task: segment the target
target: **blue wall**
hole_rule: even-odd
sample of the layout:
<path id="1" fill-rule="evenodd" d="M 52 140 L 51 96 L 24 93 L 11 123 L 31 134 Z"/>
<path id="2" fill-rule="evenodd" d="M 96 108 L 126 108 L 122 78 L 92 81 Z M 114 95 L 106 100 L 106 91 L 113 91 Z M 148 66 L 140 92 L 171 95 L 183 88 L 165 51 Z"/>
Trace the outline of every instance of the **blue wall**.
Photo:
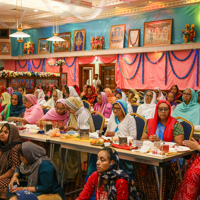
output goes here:
<path id="1" fill-rule="evenodd" d="M 105 40 L 105 49 L 109 49 L 110 27 L 111 25 L 126 24 L 125 43 L 125 47 L 127 47 L 128 33 L 128 29 L 140 29 L 140 46 L 143 46 L 143 36 L 144 22 L 167 19 L 173 19 L 172 34 L 172 44 L 176 44 L 183 43 L 183 38 L 181 38 L 181 29 L 184 29 L 185 24 L 195 24 L 196 42 L 200 42 L 200 5 L 193 5 L 195 6 L 181 7 L 182 8 L 165 9 L 153 12 L 145 13 L 131 16 L 119 17 L 115 17 L 107 19 L 97 20 L 81 23 L 67 24 L 59 26 L 59 33 L 66 32 L 71 32 L 71 49 L 72 51 L 73 35 L 73 30 L 86 29 L 86 33 L 85 50 L 89 50 L 90 46 L 91 36 L 103 36 Z M 31 39 L 24 39 L 24 42 L 28 42 L 29 41 L 34 42 L 35 48 L 34 53 L 37 54 L 38 50 L 38 38 L 47 38 L 52 36 L 52 27 L 45 28 L 33 29 L 23 31 L 31 35 Z M 23 49 L 24 43 L 19 43 L 17 42 L 15 38 L 11 38 L 11 55 L 14 56 L 23 55 Z M 17 31 L 15 30 L 11 30 L 11 34 Z"/>

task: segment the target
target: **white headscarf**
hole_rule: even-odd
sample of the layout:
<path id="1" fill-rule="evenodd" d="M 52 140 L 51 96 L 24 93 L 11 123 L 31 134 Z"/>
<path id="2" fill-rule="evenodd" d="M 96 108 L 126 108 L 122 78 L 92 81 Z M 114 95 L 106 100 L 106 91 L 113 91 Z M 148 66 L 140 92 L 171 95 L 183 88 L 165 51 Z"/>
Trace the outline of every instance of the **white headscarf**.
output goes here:
<path id="1" fill-rule="evenodd" d="M 81 100 L 81 99 L 73 86 L 69 86 L 69 91 L 70 97 L 76 97 L 80 102 Z"/>
<path id="2" fill-rule="evenodd" d="M 53 94 L 51 98 L 52 99 L 50 99 L 42 106 L 48 106 L 52 108 L 56 107 L 55 106 L 55 102 L 56 103 L 53 98 Z M 56 91 L 58 98 L 58 99 L 62 98 L 62 92 L 58 89 L 53 90 Z"/>
<path id="3" fill-rule="evenodd" d="M 157 88 L 154 88 L 154 90 L 158 90 L 159 92 L 159 94 L 157 98 L 159 100 L 166 100 L 166 99 L 163 94 L 160 88 L 159 87 L 155 87 Z"/>
<path id="4" fill-rule="evenodd" d="M 38 89 L 34 92 L 38 92 L 38 94 L 37 103 L 42 106 L 44 106 L 42 105 L 46 103 L 44 91 L 42 89 Z"/>
<path id="5" fill-rule="evenodd" d="M 121 92 L 122 96 L 122 98 L 128 105 L 128 100 L 124 92 Z"/>
<path id="6" fill-rule="evenodd" d="M 154 117 L 156 105 L 155 100 L 156 102 L 156 95 L 154 91 L 148 91 L 153 93 L 153 97 L 150 104 L 147 104 L 145 100 L 145 95 L 144 98 L 144 104 L 140 105 L 137 110 L 137 114 L 141 115 L 142 116 L 147 119 L 150 119 Z"/>

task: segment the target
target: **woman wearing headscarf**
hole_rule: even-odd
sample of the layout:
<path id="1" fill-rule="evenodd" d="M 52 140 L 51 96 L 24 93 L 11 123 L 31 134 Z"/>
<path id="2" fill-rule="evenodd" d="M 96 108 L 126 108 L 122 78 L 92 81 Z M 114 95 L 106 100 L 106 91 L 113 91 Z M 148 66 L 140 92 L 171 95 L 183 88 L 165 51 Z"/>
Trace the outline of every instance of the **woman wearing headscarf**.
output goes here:
<path id="1" fill-rule="evenodd" d="M 98 111 L 99 112 L 103 115 L 106 117 L 104 118 L 110 118 L 110 116 L 112 112 L 112 104 L 108 102 L 106 93 L 102 92 L 100 92 L 97 97 L 97 102 L 94 106 L 94 111 Z"/>
<path id="2" fill-rule="evenodd" d="M 42 106 L 46 103 L 44 91 L 41 89 L 37 89 L 34 93 L 34 94 L 37 98 L 37 103 L 41 106 Z"/>
<path id="3" fill-rule="evenodd" d="M 147 119 L 150 119 L 154 117 L 156 105 L 155 100 L 156 102 L 156 96 L 155 92 L 151 91 L 147 91 L 144 97 L 144 104 L 140 105 L 137 110 L 137 114 L 141 115 L 142 116 Z"/>
<path id="4" fill-rule="evenodd" d="M 108 98 L 108 102 L 110 103 L 114 103 L 116 100 L 116 98 L 112 92 L 110 88 L 105 88 L 104 91 L 106 94 Z"/>
<path id="5" fill-rule="evenodd" d="M 39 118 L 40 120 L 44 115 L 43 111 L 40 105 L 38 103 L 37 105 L 37 100 L 36 96 L 31 94 L 28 94 L 23 97 L 23 103 L 26 108 L 23 118 L 17 117 L 12 117 L 13 120 L 17 122 L 22 122 L 24 124 L 36 124 Z"/>
<path id="6" fill-rule="evenodd" d="M 68 112 L 65 107 L 65 99 L 60 98 L 62 99 L 57 100 L 55 107 L 56 108 L 51 108 L 37 123 L 38 126 L 40 126 L 41 122 L 44 121 L 51 121 L 53 125 L 53 127 L 58 127 L 62 130 L 63 130 L 65 125 L 67 124 L 69 117 Z"/>
<path id="7" fill-rule="evenodd" d="M 189 121 L 195 125 L 200 125 L 200 105 L 196 102 L 195 95 L 195 91 L 193 89 L 189 88 L 188 88 L 183 91 L 183 103 L 179 104 L 175 109 L 172 115 L 174 117 L 181 117 Z"/>
<path id="8" fill-rule="evenodd" d="M 23 97 L 26 95 L 26 88 L 23 86 L 19 86 L 18 91 L 19 92 L 21 93 Z"/>
<path id="9" fill-rule="evenodd" d="M 103 88 L 102 85 L 97 85 L 95 89 L 95 90 L 98 95 L 99 92 L 103 92 Z"/>
<path id="10" fill-rule="evenodd" d="M 0 88 L 0 97 L 2 97 L 2 95 L 5 91 L 5 89 L 3 85 L 1 85 Z"/>
<path id="11" fill-rule="evenodd" d="M 53 89 L 52 96 L 43 106 L 45 107 L 52 108 L 56 107 L 55 106 L 55 104 L 58 99 L 62 98 L 62 93 L 59 89 L 55 89 L 54 91 Z"/>
<path id="12" fill-rule="evenodd" d="M 78 85 L 73 85 L 73 86 L 75 89 L 78 95 L 80 96 L 81 93 L 79 88 Z"/>
<path id="13" fill-rule="evenodd" d="M 11 98 L 11 97 L 8 92 L 4 92 L 2 95 L 2 106 L 6 106 L 6 105 L 10 104 Z"/>
<path id="14" fill-rule="evenodd" d="M 11 97 L 14 91 L 12 87 L 8 87 L 7 90 L 7 91 L 10 95 Z"/>
<path id="15" fill-rule="evenodd" d="M 199 103 L 200 103 L 200 90 L 198 90 L 195 95 L 196 102 Z"/>
<path id="16" fill-rule="evenodd" d="M 160 88 L 159 87 L 155 87 L 157 88 L 154 88 L 154 92 L 156 93 L 156 99 L 161 100 L 166 100 L 166 99 L 163 94 Z"/>
<path id="17" fill-rule="evenodd" d="M 19 168 L 18 168 L 13 176 L 9 185 L 10 192 L 22 191 L 22 190 L 26 189 L 26 190 L 34 193 L 38 198 L 38 200 L 43 200 L 41 199 L 50 200 L 65 200 L 64 194 L 63 190 L 60 185 L 58 179 L 57 171 L 52 161 L 47 157 L 45 149 L 31 142 L 24 142 L 19 150 L 19 155 L 22 162 Z M 24 177 L 22 176 L 26 176 L 27 183 L 26 187 L 18 187 L 14 189 L 12 189 L 13 183 L 19 183 L 19 178 Z M 27 198 L 25 199 L 28 199 L 28 194 L 27 192 Z"/>
<path id="18" fill-rule="evenodd" d="M 86 183 L 83 190 L 80 194 L 77 200 L 89 200 L 92 195 L 96 189 L 96 199 L 110 200 L 114 199 L 121 200 L 139 200 L 135 185 L 133 181 L 125 171 L 121 170 L 120 171 L 119 164 L 120 162 L 118 154 L 114 149 L 108 148 L 103 148 L 98 154 L 98 158 L 96 163 L 97 169 L 89 178 Z"/>
<path id="19" fill-rule="evenodd" d="M 135 103 L 139 103 L 140 101 L 140 97 L 138 93 L 135 89 L 133 89 L 133 88 L 129 90 L 128 95 L 128 101 L 131 103 L 129 104 Z"/>
<path id="20" fill-rule="evenodd" d="M 170 103 L 171 107 L 171 113 L 172 115 L 174 110 L 177 105 L 177 103 L 175 101 L 175 94 L 172 92 L 168 92 L 167 97 L 168 98 L 166 98 L 169 103 Z"/>
<path id="21" fill-rule="evenodd" d="M 178 100 L 182 101 L 182 93 L 179 92 L 179 89 L 177 85 L 173 85 L 170 90 L 172 92 L 175 94 L 175 101 Z"/>
<path id="22" fill-rule="evenodd" d="M 5 123 L 2 127 L 0 131 L 0 199 L 5 200 L 7 199 L 7 188 L 12 177 L 15 171 L 20 164 L 20 162 L 18 154 L 18 148 L 20 147 L 21 143 L 20 139 L 19 138 L 19 133 L 17 127 L 13 125 Z"/>
<path id="23" fill-rule="evenodd" d="M 71 97 L 75 97 L 79 100 L 81 101 L 81 99 L 73 86 L 69 86 L 69 96 Z"/>
<path id="24" fill-rule="evenodd" d="M 85 94 L 82 98 L 82 100 L 85 100 L 89 102 L 90 104 L 95 105 L 96 101 L 97 103 L 97 99 L 96 99 L 98 94 L 95 92 L 95 88 L 94 87 L 89 85 L 88 87 L 87 85 L 87 89 Z"/>
<path id="25" fill-rule="evenodd" d="M 69 97 L 69 87 L 65 84 L 64 86 L 63 84 L 62 90 L 63 98 L 65 99 Z"/>
<path id="26" fill-rule="evenodd" d="M 3 111 L 1 112 L 0 116 L 0 120 L 5 120 L 6 122 L 8 118 L 12 119 L 14 117 L 18 117 L 22 114 L 24 113 L 26 108 L 23 106 L 22 95 L 21 93 L 16 91 L 16 92 L 13 93 L 11 97 L 11 103 L 7 105 Z"/>

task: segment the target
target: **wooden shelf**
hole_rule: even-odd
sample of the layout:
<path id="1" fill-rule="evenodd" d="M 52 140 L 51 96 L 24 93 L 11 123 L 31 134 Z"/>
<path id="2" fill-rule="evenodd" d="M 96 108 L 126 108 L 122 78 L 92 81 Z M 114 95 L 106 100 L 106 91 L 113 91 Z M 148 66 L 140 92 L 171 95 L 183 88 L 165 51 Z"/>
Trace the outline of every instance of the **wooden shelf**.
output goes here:
<path id="1" fill-rule="evenodd" d="M 115 49 L 95 50 L 84 51 L 70 52 L 53 53 L 49 54 L 34 54 L 30 55 L 14 56 L 4 55 L 6 56 L 0 55 L 0 59 L 5 60 L 18 60 L 37 59 L 48 58 L 67 57 L 75 57 L 94 56 L 107 56 L 119 54 L 139 53 L 150 52 L 154 52 L 173 51 L 189 50 L 194 49 L 200 49 L 200 42 L 198 43 L 190 43 L 176 44 L 161 46 L 155 46 L 141 47 L 129 48 Z"/>

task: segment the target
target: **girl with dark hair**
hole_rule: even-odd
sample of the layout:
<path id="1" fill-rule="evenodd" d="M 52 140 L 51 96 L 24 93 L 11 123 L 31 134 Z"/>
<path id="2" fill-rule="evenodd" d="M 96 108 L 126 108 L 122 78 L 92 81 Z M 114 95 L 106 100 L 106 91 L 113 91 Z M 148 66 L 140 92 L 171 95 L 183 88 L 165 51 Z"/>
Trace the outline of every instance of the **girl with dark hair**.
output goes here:
<path id="1" fill-rule="evenodd" d="M 95 89 L 96 91 L 96 93 L 103 92 L 103 88 L 102 85 L 97 85 Z"/>
<path id="2" fill-rule="evenodd" d="M 95 105 L 96 102 L 97 104 L 97 98 L 98 94 L 95 92 L 95 88 L 94 87 L 89 85 L 88 87 L 87 85 L 87 90 L 85 94 L 82 98 L 82 100 L 85 100 L 89 102 L 90 104 Z"/>
<path id="3" fill-rule="evenodd" d="M 174 93 L 175 95 L 175 101 L 178 100 L 182 101 L 182 95 L 179 91 L 179 89 L 177 85 L 174 85 L 172 86 L 170 91 Z"/>

